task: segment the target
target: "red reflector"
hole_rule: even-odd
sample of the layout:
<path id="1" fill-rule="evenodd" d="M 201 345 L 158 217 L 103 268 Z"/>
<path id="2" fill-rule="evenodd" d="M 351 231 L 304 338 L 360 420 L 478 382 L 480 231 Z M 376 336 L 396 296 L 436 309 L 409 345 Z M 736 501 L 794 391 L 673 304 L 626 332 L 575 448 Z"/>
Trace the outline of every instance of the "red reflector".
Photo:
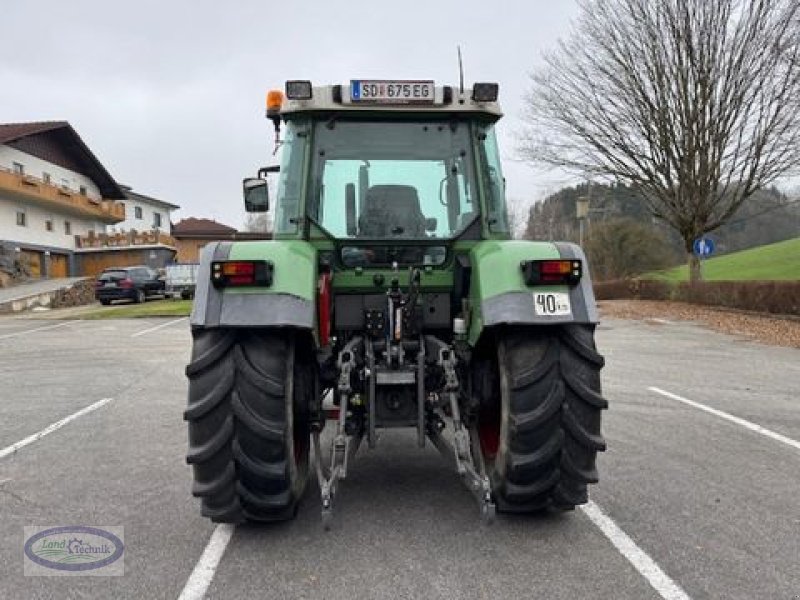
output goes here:
<path id="1" fill-rule="evenodd" d="M 236 275 L 232 276 L 229 276 L 227 280 L 229 285 L 249 285 L 254 283 L 254 277 L 251 275 Z"/>

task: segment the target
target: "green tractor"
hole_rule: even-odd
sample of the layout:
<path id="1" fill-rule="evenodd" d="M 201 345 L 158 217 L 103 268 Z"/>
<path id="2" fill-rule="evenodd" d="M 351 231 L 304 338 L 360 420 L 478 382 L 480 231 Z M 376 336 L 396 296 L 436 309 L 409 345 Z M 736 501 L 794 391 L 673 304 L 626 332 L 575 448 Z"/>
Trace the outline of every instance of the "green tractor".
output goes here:
<path id="1" fill-rule="evenodd" d="M 435 446 L 457 470 L 487 521 L 498 511 L 512 513 L 571 509 L 587 501 L 587 485 L 597 482 L 596 453 L 605 449 L 600 413 L 608 404 L 601 394 L 600 371 L 604 362 L 593 341 L 598 316 L 584 253 L 573 243 L 512 241 L 507 220 L 495 124 L 501 116 L 497 84 L 477 83 L 470 90 L 436 85 L 431 81 L 352 81 L 348 85 L 313 87 L 309 81 L 288 81 L 285 90 L 267 94 L 267 116 L 274 125 L 282 160 L 243 182 L 246 210 L 257 213 L 269 210 L 267 174 L 278 172 L 274 195 L 274 240 L 210 243 L 203 251 L 191 321 L 193 346 L 188 375 L 189 462 L 194 472 L 193 494 L 202 500 L 202 514 L 217 522 L 276 521 L 294 518 L 310 475 L 318 479 L 324 524 L 330 524 L 335 494 L 363 442 L 374 449 L 384 428 L 409 428 L 411 443 Z M 331 429 L 324 450 L 321 435 L 325 426 Z"/>

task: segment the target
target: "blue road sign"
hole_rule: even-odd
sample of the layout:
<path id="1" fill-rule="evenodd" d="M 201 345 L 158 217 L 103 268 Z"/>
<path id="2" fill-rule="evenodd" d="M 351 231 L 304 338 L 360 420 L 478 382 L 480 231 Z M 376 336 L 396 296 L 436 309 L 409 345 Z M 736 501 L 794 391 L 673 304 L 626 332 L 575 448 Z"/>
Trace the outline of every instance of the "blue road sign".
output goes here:
<path id="1" fill-rule="evenodd" d="M 713 254 L 715 247 L 714 241 L 710 238 L 706 237 L 702 237 L 695 240 L 693 246 L 694 254 L 701 258 L 705 258 Z"/>

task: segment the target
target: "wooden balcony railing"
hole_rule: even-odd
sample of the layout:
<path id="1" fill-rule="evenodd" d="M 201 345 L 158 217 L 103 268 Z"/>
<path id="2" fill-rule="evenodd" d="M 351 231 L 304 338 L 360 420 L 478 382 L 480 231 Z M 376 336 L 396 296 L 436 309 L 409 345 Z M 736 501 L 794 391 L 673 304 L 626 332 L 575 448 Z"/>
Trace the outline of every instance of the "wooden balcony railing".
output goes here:
<path id="1" fill-rule="evenodd" d="M 125 209 L 124 204 L 112 200 L 91 198 L 61 186 L 57 186 L 29 175 L 15 173 L 0 166 L 0 193 L 4 192 L 23 197 L 46 207 L 93 219 L 108 224 L 118 223 L 125 220 Z"/>
<path id="2" fill-rule="evenodd" d="M 176 245 L 176 240 L 167 234 L 158 230 L 142 231 L 142 232 L 131 230 L 130 232 L 110 234 L 92 234 L 85 236 L 76 236 L 76 247 L 80 249 L 97 248 L 121 248 L 135 246 L 149 246 L 160 245 L 169 246 L 174 248 Z"/>

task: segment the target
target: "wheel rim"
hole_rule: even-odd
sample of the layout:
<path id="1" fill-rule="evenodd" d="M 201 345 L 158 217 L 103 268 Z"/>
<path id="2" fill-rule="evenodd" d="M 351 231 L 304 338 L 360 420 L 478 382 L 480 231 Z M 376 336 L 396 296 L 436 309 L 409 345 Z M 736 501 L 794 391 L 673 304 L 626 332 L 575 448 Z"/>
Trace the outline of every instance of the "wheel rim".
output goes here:
<path id="1" fill-rule="evenodd" d="M 483 455 L 486 460 L 493 460 L 496 458 L 500 443 L 500 431 L 501 427 L 499 411 L 495 411 L 497 415 L 487 416 L 481 415 L 478 425 L 478 435 L 481 448 Z"/>
<path id="2" fill-rule="evenodd" d="M 310 447 L 310 435 L 307 416 L 302 409 L 303 404 L 308 402 L 308 390 L 305 389 L 305 383 L 308 381 L 309 373 L 303 373 L 300 386 L 295 383 L 293 413 L 292 433 L 293 435 L 293 456 L 299 472 L 304 464 L 306 463 Z"/>
<path id="3" fill-rule="evenodd" d="M 289 445 L 287 456 L 291 457 L 290 475 L 291 485 L 296 495 L 300 498 L 306 485 L 309 472 L 310 440 L 309 418 L 307 412 L 303 407 L 308 405 L 309 395 L 313 392 L 307 388 L 313 374 L 307 366 L 298 363 L 296 340 L 292 338 L 289 345 L 289 361 L 287 367 L 287 388 L 290 392 L 290 396 L 287 400 L 287 409 L 290 420 L 291 440 L 286 440 Z"/>
<path id="4" fill-rule="evenodd" d="M 488 472 L 501 472 L 505 471 L 502 454 L 507 452 L 504 440 L 508 434 L 504 414 L 508 409 L 507 405 L 509 401 L 506 376 L 502 366 L 504 362 L 505 350 L 504 344 L 500 343 L 497 352 L 497 357 L 493 358 L 496 378 L 493 378 L 493 383 L 490 390 L 486 390 L 488 397 L 482 398 L 477 421 L 477 432 L 481 453 Z"/>

